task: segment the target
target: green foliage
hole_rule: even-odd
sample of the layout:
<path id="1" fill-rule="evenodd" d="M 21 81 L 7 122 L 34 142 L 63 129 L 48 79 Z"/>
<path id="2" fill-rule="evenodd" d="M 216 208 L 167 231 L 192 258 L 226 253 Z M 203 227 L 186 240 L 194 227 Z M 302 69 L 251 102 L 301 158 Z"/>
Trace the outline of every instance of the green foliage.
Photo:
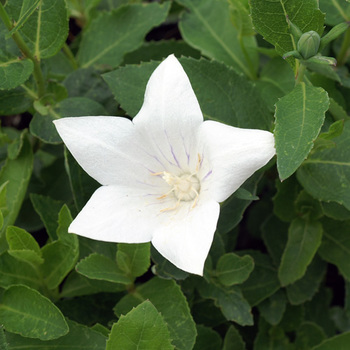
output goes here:
<path id="1" fill-rule="evenodd" d="M 118 0 L 9 0 L 0 3 L 0 349 L 89 350 L 129 349 L 226 350 L 264 349 L 303 350 L 348 349 L 350 322 L 350 184 L 350 77 L 350 0 L 186 0 L 164 1 Z M 277 158 L 249 178 L 230 198 L 220 204 L 220 216 L 202 278 L 180 270 L 159 253 L 150 242 L 131 244 L 93 240 L 70 233 L 70 224 L 100 185 L 88 175 L 63 145 L 52 121 L 67 117 L 90 116 L 118 116 L 132 119 L 141 109 L 148 79 L 161 61 L 172 54 L 177 57 L 189 78 L 204 117 L 236 127 L 274 131 Z"/>
<path id="2" fill-rule="evenodd" d="M 171 340 L 168 328 L 162 316 L 152 304 L 150 301 L 145 301 L 124 316 L 121 316 L 118 322 L 113 325 L 107 344 L 106 350 L 131 349 L 149 350 L 158 349 L 170 350 L 175 348 L 171 344 Z"/>

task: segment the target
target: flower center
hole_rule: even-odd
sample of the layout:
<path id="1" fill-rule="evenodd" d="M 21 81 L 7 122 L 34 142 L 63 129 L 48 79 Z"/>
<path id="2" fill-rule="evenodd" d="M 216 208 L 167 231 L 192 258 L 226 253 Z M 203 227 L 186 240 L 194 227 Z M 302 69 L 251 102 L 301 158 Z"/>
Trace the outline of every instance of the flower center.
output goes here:
<path id="1" fill-rule="evenodd" d="M 170 192 L 173 192 L 176 198 L 180 201 L 190 201 L 195 199 L 199 196 L 200 186 L 200 182 L 198 178 L 195 174 L 191 174 L 187 173 L 180 176 L 173 175 L 169 173 L 164 171 L 163 174 L 163 178 L 172 188 Z"/>

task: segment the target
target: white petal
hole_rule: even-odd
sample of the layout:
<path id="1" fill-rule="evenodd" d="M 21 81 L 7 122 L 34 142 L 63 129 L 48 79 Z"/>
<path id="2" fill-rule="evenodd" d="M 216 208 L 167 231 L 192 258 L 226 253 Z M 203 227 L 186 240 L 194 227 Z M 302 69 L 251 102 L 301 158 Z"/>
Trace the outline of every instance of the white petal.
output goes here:
<path id="1" fill-rule="evenodd" d="M 139 192 L 131 189 L 113 186 L 102 186 L 96 191 L 88 202 L 71 224 L 68 231 L 85 237 L 102 241 L 114 242 L 135 243 L 147 242 L 151 240 L 152 234 L 159 225 L 158 219 L 160 212 L 160 207 L 152 205 L 147 205 L 148 198 L 146 193 Z"/>
<path id="2" fill-rule="evenodd" d="M 259 130 L 235 128 L 227 125 L 212 121 L 205 121 L 201 127 L 201 141 L 206 149 L 212 169 L 210 190 L 214 199 L 221 203 L 234 192 L 257 170 L 266 164 L 275 155 L 274 138 L 273 134 L 267 131 Z"/>
<path id="3" fill-rule="evenodd" d="M 153 73 L 148 82 L 143 105 L 139 113 L 135 117 L 133 121 L 138 130 L 143 134 L 147 134 L 150 140 L 157 143 L 157 147 L 161 149 L 165 159 L 175 166 L 184 169 L 191 164 L 196 162 L 197 156 L 196 148 L 198 139 L 197 137 L 198 129 L 204 119 L 196 97 L 186 74 L 181 65 L 173 54 L 160 64 Z"/>
<path id="4" fill-rule="evenodd" d="M 102 117 L 78 117 L 64 118 L 54 121 L 55 125 L 62 139 L 74 157 L 86 172 L 100 183 L 104 185 L 117 184 L 128 186 L 132 182 L 136 188 L 139 183 L 146 183 L 154 185 L 158 183 L 162 186 L 164 181 L 150 174 L 159 171 L 160 164 L 158 158 L 158 151 L 153 151 L 151 147 L 143 136 L 135 131 L 135 127 L 131 121 L 125 118 L 115 117 Z"/>
<path id="5" fill-rule="evenodd" d="M 168 223 L 165 223 L 155 231 L 152 243 L 157 250 L 166 258 L 176 266 L 185 271 L 196 274 L 202 275 L 205 261 L 209 252 L 213 239 L 216 228 L 219 215 L 220 207 L 217 202 L 211 200 L 202 201 L 180 220 L 176 215 L 173 221 L 169 220 Z"/>

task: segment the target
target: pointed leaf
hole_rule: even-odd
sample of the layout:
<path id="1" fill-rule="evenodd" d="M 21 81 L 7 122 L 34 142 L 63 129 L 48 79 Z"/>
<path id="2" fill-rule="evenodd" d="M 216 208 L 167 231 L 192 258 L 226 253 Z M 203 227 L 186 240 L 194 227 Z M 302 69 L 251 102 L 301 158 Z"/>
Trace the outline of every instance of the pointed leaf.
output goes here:
<path id="1" fill-rule="evenodd" d="M 0 318 L 4 326 L 7 331 L 19 334 L 31 338 L 38 338 L 42 340 L 48 340 L 58 338 L 66 334 L 69 329 L 67 324 L 60 310 L 48 299 L 35 290 L 25 286 L 17 285 L 9 287 L 4 293 L 0 305 Z"/>
<path id="2" fill-rule="evenodd" d="M 300 83 L 296 86 L 292 92 L 285 96 L 277 102 L 275 115 L 276 119 L 275 134 L 277 161 L 277 167 L 281 181 L 284 180 L 294 173 L 308 155 L 312 148 L 313 144 L 319 133 L 325 117 L 329 104 L 328 94 L 321 88 L 317 88 Z"/>
<path id="3" fill-rule="evenodd" d="M 175 348 L 171 343 L 169 331 L 165 322 L 162 316 L 152 304 L 150 301 L 145 301 L 130 311 L 127 315 L 121 316 L 118 322 L 113 325 L 107 344 L 106 350 L 130 350 L 134 349 L 143 350 L 154 350 L 159 349 L 170 350 Z"/>

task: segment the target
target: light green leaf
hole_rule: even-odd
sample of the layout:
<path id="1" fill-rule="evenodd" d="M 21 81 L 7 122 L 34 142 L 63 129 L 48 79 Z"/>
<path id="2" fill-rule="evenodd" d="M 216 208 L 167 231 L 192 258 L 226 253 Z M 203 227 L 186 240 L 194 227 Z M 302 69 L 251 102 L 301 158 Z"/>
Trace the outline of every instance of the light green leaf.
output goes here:
<path id="1" fill-rule="evenodd" d="M 6 330 L 10 332 L 16 333 L 29 338 L 37 338 L 43 340 L 47 340 L 59 338 L 67 333 L 69 329 L 67 324 L 60 310 L 48 299 L 35 290 L 25 286 L 17 285 L 9 287 L 4 293 L 0 305 L 0 318 Z"/>
<path id="2" fill-rule="evenodd" d="M 134 277 L 138 277 L 144 274 L 148 269 L 150 265 L 150 243 L 131 244 L 127 244 L 119 243 L 116 258 L 118 266 L 121 270 L 125 272 L 127 276 Z"/>
<path id="3" fill-rule="evenodd" d="M 342 350 L 347 350 L 349 346 L 350 342 L 350 332 L 346 332 L 346 333 L 341 334 L 325 340 L 320 344 L 312 348 L 312 350 L 335 350 L 333 349 Z"/>
<path id="4" fill-rule="evenodd" d="M 324 332 L 321 327 L 314 323 L 309 321 L 305 321 L 307 322 L 303 322 L 297 331 L 295 344 L 298 350 L 305 350 L 314 349 L 313 347 L 323 341 L 326 337 L 325 333 Z"/>
<path id="5" fill-rule="evenodd" d="M 332 139 L 336 146 L 332 148 L 325 149 L 313 152 L 309 157 L 301 166 L 297 173 L 297 178 L 307 192 L 317 199 L 324 201 L 334 201 L 345 206 L 350 211 L 350 126 L 350 122 L 345 122 L 343 132 L 341 136 Z"/>
<path id="6" fill-rule="evenodd" d="M 309 264 L 312 260 L 321 242 L 322 236 L 322 226 L 319 222 L 301 218 L 297 218 L 292 221 L 288 231 L 288 241 L 282 256 L 281 263 L 279 269 L 278 275 L 281 282 L 282 286 L 288 285 L 298 280 L 303 277 Z"/>
<path id="7" fill-rule="evenodd" d="M 0 255 L 0 273 L 1 277 L 0 282 L 0 287 L 6 288 L 12 285 L 17 284 L 22 284 L 36 289 L 40 289 L 42 283 L 39 276 L 37 272 L 32 266 L 25 262 L 16 259 L 10 255 L 6 252 Z"/>
<path id="8" fill-rule="evenodd" d="M 22 337 L 12 333 L 7 333 L 7 339 L 11 346 L 9 350 L 21 349 L 30 350 L 68 350 L 105 350 L 106 346 L 106 337 L 100 333 L 86 326 L 67 320 L 67 323 L 69 327 L 69 333 L 57 339 L 42 341 L 38 339 L 31 339 Z"/>
<path id="9" fill-rule="evenodd" d="M 113 68 L 118 66 L 122 62 L 124 54 L 134 50 L 141 46 L 143 39 L 150 29 L 158 25 L 164 21 L 171 5 L 168 1 L 161 5 L 156 3 L 148 4 L 136 4 L 123 6 L 112 12 L 102 14 L 92 21 L 88 28 L 83 34 L 82 41 L 78 53 L 77 58 L 82 67 L 85 68 L 95 65 L 102 65 Z"/>
<path id="10" fill-rule="evenodd" d="M 38 244 L 31 234 L 24 230 L 13 226 L 8 226 L 6 233 L 6 237 L 9 247 L 9 254 L 19 260 L 31 263 L 38 264 L 44 263 L 42 258 L 40 248 Z"/>
<path id="11" fill-rule="evenodd" d="M 254 78 L 257 70 L 257 57 L 255 36 L 247 37 L 242 38 L 242 46 L 238 37 L 239 33 L 234 27 L 231 22 L 228 2 L 225 0 L 218 0 L 214 1 L 208 0 L 177 0 L 177 2 L 189 9 L 189 12 L 185 12 L 180 19 L 179 27 L 183 38 L 187 42 L 192 46 L 200 50 L 204 55 L 214 59 L 234 68 L 238 72 L 242 72 L 250 78 Z"/>
<path id="12" fill-rule="evenodd" d="M 126 314 L 134 306 L 136 306 L 145 300 L 149 299 L 156 308 L 161 314 L 167 324 L 173 344 L 179 350 L 192 350 L 195 342 L 196 334 L 195 324 L 192 318 L 186 299 L 181 290 L 174 280 L 166 280 L 155 277 L 149 281 L 137 287 L 134 293 L 126 296 L 119 301 L 115 308 L 116 315 Z"/>
<path id="13" fill-rule="evenodd" d="M 47 232 L 49 236 L 52 241 L 56 240 L 58 238 L 56 232 L 58 225 L 57 221 L 59 212 L 63 204 L 61 201 L 57 201 L 47 196 L 44 196 L 32 193 L 30 195 L 30 199 L 35 210 L 40 217 L 45 226 Z"/>
<path id="14" fill-rule="evenodd" d="M 258 305 L 259 312 L 260 310 L 261 315 L 269 324 L 274 325 L 278 325 L 282 318 L 286 309 L 287 301 L 285 294 L 283 290 L 279 290 L 267 299 Z"/>
<path id="15" fill-rule="evenodd" d="M 167 325 L 162 316 L 153 305 L 150 301 L 144 301 L 134 309 L 130 311 L 127 315 L 121 316 L 118 322 L 113 325 L 107 344 L 106 350 L 155 350 L 159 349 L 170 350 L 175 348 L 171 343 L 171 339 Z"/>
<path id="16" fill-rule="evenodd" d="M 317 32 L 321 35 L 323 31 L 324 15 L 319 9 L 317 0 L 290 0 L 292 1 L 278 0 L 273 1 L 267 0 L 251 0 L 251 14 L 254 27 L 266 40 L 275 46 L 277 52 L 281 55 L 290 51 L 296 50 L 296 43 L 293 37 L 290 33 L 287 21 L 287 15 L 294 25 L 298 26 L 302 33 L 312 30 Z"/>
<path id="17" fill-rule="evenodd" d="M 323 236 L 322 243 L 318 251 L 322 258 L 327 261 L 337 266 L 339 270 L 346 280 L 350 281 L 350 261 L 349 257 L 350 251 L 350 244 L 349 235 L 350 225 L 350 221 L 335 221 L 330 219 L 326 219 L 322 221 L 324 231 Z"/>
<path id="18" fill-rule="evenodd" d="M 231 125 L 239 127 L 252 128 L 269 129 L 272 123 L 271 115 L 262 99 L 258 90 L 254 85 L 243 76 L 238 74 L 233 70 L 221 63 L 202 59 L 200 61 L 190 58 L 181 58 L 180 62 L 188 75 L 202 110 L 204 117 L 216 120 Z M 142 105 L 147 81 L 158 64 L 157 62 L 152 62 L 139 65 L 122 67 L 112 72 L 104 74 L 103 77 L 106 80 L 117 100 L 121 103 L 121 107 L 131 116 L 136 116 Z M 131 83 L 133 87 L 131 95 L 129 88 Z"/>
<path id="19" fill-rule="evenodd" d="M 26 40 L 28 46 L 35 57 L 39 60 L 53 56 L 61 49 L 68 35 L 68 19 L 65 1 L 59 0 L 40 0 L 37 6 L 37 9 L 33 11 L 30 17 L 28 17 L 19 32 Z M 11 17 L 15 20 L 21 16 L 22 12 L 22 0 L 12 0 L 6 7 Z"/>
<path id="20" fill-rule="evenodd" d="M 76 269 L 79 273 L 87 277 L 92 279 L 103 280 L 116 283 L 129 284 L 132 282 L 118 266 L 116 262 L 109 258 L 101 254 L 93 253 L 86 258 L 82 260 L 77 264 Z"/>
<path id="21" fill-rule="evenodd" d="M 272 295 L 280 288 L 280 284 L 277 277 L 277 271 L 273 265 L 269 256 L 258 251 L 239 251 L 240 255 L 247 253 L 254 259 L 255 266 L 253 271 L 247 280 L 240 286 L 242 290 L 244 296 L 248 301 L 251 306 L 257 305 L 265 299 Z"/>
<path id="22" fill-rule="evenodd" d="M 246 350 L 246 347 L 244 342 L 239 332 L 238 331 L 235 327 L 231 325 L 226 333 L 224 340 L 223 350 Z"/>
<path id="23" fill-rule="evenodd" d="M 7 206 L 6 215 L 3 211 L 4 217 L 4 223 L 2 228 L 0 231 L 0 252 L 3 251 L 5 243 L 5 231 L 8 225 L 14 224 L 22 204 L 32 172 L 33 166 L 33 155 L 31 145 L 27 137 L 25 132 L 23 132 L 21 137 L 23 137 L 23 145 L 21 151 L 16 159 L 7 159 L 0 172 L 0 184 L 2 184 L 9 180 L 9 182 L 6 188 L 6 208 Z"/>
<path id="24" fill-rule="evenodd" d="M 203 280 L 199 287 L 199 292 L 203 298 L 209 298 L 214 300 L 216 306 L 220 307 L 221 311 L 227 320 L 235 322 L 243 326 L 249 325 L 253 325 L 253 319 L 250 306 L 248 302 L 244 298 L 241 291 L 238 287 L 234 286 L 229 288 L 222 288 L 212 284 L 207 283 Z"/>
<path id="25" fill-rule="evenodd" d="M 0 90 L 5 89 L 9 90 L 15 88 L 26 81 L 30 76 L 33 71 L 34 66 L 32 61 L 28 59 L 24 59 L 15 57 L 11 58 L 0 57 Z"/>
<path id="26" fill-rule="evenodd" d="M 49 289 L 53 289 L 57 287 L 64 279 L 67 275 L 74 267 L 78 258 L 79 253 L 77 247 L 73 245 L 69 245 L 59 240 L 45 245 L 42 249 L 42 253 L 45 263 L 41 266 L 41 270 L 44 280 L 46 284 Z"/>
<path id="27" fill-rule="evenodd" d="M 254 268 L 254 260 L 248 255 L 241 257 L 233 253 L 228 253 L 221 256 L 217 263 L 216 270 L 216 275 L 218 279 L 222 284 L 226 286 L 230 286 L 242 283 L 247 279 Z"/>
<path id="28" fill-rule="evenodd" d="M 292 92 L 285 96 L 277 102 L 275 115 L 276 121 L 275 132 L 274 130 L 277 158 L 277 167 L 281 181 L 292 175 L 304 160 L 312 149 L 314 140 L 316 139 L 319 133 L 325 117 L 325 113 L 328 109 L 329 103 L 328 94 L 321 88 L 317 88 L 301 83 L 296 86 Z"/>
<path id="29" fill-rule="evenodd" d="M 12 36 L 12 35 L 20 29 L 36 9 L 41 0 L 23 0 L 20 14 L 19 18 L 14 22 L 16 23 L 13 29 L 8 33 L 8 37 Z"/>

